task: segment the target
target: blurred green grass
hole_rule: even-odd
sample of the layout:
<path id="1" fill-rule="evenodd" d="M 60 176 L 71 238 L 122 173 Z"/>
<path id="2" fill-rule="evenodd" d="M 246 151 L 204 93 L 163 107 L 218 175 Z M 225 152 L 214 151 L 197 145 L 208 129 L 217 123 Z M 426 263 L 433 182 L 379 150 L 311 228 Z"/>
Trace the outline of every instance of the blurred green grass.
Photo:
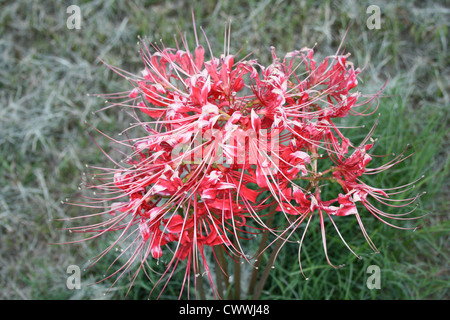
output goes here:
<path id="1" fill-rule="evenodd" d="M 378 141 L 375 151 L 380 154 L 401 151 L 409 143 L 416 154 L 404 163 L 370 181 L 383 188 L 408 182 L 426 174 L 416 188 L 427 193 L 421 200 L 421 212 L 432 212 L 422 220 L 423 227 L 414 232 L 392 229 L 368 217 L 364 220 L 370 234 L 381 253 L 373 255 L 353 221 L 339 220 L 340 230 L 363 257 L 363 261 L 356 261 L 330 229 L 329 250 L 333 262 L 347 266 L 335 271 L 325 261 L 319 232 L 310 232 L 302 250 L 303 267 L 310 280 L 305 280 L 299 271 L 296 246 L 287 246 L 281 253 L 263 290 L 262 299 L 448 299 L 449 277 L 448 216 L 449 204 L 449 58 L 447 53 L 450 10 L 444 1 L 369 1 L 221 1 L 197 3 L 194 7 L 197 24 L 204 28 L 213 48 L 220 52 L 223 45 L 223 29 L 227 20 L 232 18 L 232 35 L 231 52 L 236 52 L 245 44 L 244 53 L 255 50 L 261 64 L 270 63 L 270 46 L 275 46 L 279 54 L 316 44 L 317 55 L 334 54 L 349 24 L 345 46 L 356 66 L 365 67 L 359 88 L 364 93 L 374 93 L 389 77 L 389 82 L 380 106 L 380 123 L 375 132 Z M 83 289 L 71 291 L 66 288 L 66 266 L 73 264 L 82 266 L 103 248 L 101 241 L 65 246 L 49 244 L 71 240 L 71 236 L 58 230 L 54 219 L 81 215 L 78 208 L 63 206 L 60 201 L 76 193 L 86 163 L 99 165 L 106 161 L 89 136 L 85 120 L 108 134 L 113 134 L 128 126 L 127 114 L 118 109 L 91 114 L 103 106 L 103 101 L 85 95 L 89 93 L 109 93 L 128 89 L 126 81 L 111 72 L 97 58 L 132 72 L 138 72 L 142 67 L 136 43 L 140 35 L 154 42 L 162 38 L 166 46 L 175 46 L 173 36 L 179 29 L 191 36 L 193 28 L 189 10 L 183 1 L 61 1 L 15 1 L 1 1 L 0 20 L 0 261 L 1 299 L 112 299 L 124 297 L 120 286 L 126 287 L 126 281 L 104 296 L 109 283 L 86 286 L 102 277 L 107 261 L 82 274 Z M 81 30 L 68 30 L 66 8 L 74 3 L 80 6 L 82 15 Z M 381 267 L 381 290 L 370 290 L 366 287 L 367 267 L 374 264 Z M 368 30 L 366 7 L 374 4 L 380 7 L 382 20 L 380 30 Z M 129 297 L 139 299 L 147 296 L 150 285 L 140 278 Z M 373 123 L 376 116 L 366 119 L 352 119 L 352 124 Z M 163 295 L 168 299 L 178 297 L 175 289 Z M 361 138 L 366 133 L 351 131 L 353 140 Z M 252 271 L 244 268 L 242 280 Z"/>

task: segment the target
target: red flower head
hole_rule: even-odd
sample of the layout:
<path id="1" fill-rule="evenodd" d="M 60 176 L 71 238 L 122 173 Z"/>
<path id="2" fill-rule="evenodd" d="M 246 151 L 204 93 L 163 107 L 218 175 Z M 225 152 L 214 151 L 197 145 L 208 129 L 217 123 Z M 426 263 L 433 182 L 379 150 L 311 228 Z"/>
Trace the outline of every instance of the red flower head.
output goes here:
<path id="1" fill-rule="evenodd" d="M 86 186 L 95 190 L 98 198 L 91 198 L 81 206 L 98 207 L 95 203 L 108 204 L 102 213 L 107 215 L 106 221 L 72 230 L 95 233 L 91 238 L 110 232 L 118 234 L 117 240 L 107 247 L 100 257 L 113 248 L 131 240 L 128 249 L 134 248 L 127 262 L 113 274 L 120 276 L 136 263 L 145 271 L 149 261 L 164 259 L 166 268 L 157 284 L 167 275 L 169 280 L 176 268 L 182 265 L 186 267 L 182 290 L 192 274 L 207 274 L 214 292 L 218 296 L 208 263 L 215 260 L 220 264 L 217 253 L 224 249 L 233 259 L 250 261 L 241 243 L 252 240 L 257 230 L 269 231 L 285 241 L 303 224 L 305 233 L 313 216 L 318 214 L 325 253 L 328 261 L 324 218 L 329 217 L 335 227 L 334 216 L 355 216 L 371 246 L 376 250 L 361 222 L 361 205 L 380 220 L 402 218 L 376 209 L 371 200 L 393 206 L 408 205 L 418 197 L 403 201 L 391 200 L 390 196 L 406 189 L 402 187 L 382 190 L 366 185 L 362 180 L 364 175 L 377 173 L 387 169 L 404 159 L 403 154 L 382 167 L 370 168 L 373 143 L 367 143 L 373 130 L 359 147 L 355 147 L 335 123 L 336 119 L 352 115 L 372 114 L 367 107 L 379 94 L 361 100 L 363 96 L 356 90 L 359 72 L 342 52 L 328 57 L 318 64 L 314 59 L 314 50 L 307 48 L 287 53 L 281 60 L 272 47 L 273 62 L 268 66 L 259 65 L 255 60 L 240 60 L 226 50 L 220 56 L 208 55 L 196 37 L 197 45 L 192 53 L 187 46 L 177 49 L 152 47 L 142 43 L 141 54 L 144 65 L 142 74 L 127 78 L 133 86 L 127 93 L 108 96 L 121 101 L 114 105 L 129 106 L 137 124 L 143 128 L 143 135 L 115 142 L 129 149 L 129 153 L 120 164 L 110 157 L 116 168 L 94 168 L 103 172 L 95 176 L 100 183 L 86 182 Z M 322 199 L 323 181 L 336 182 L 341 189 L 334 198 Z M 287 220 L 287 228 L 275 230 L 265 223 L 274 214 Z M 122 75 L 121 70 L 110 67 Z"/>

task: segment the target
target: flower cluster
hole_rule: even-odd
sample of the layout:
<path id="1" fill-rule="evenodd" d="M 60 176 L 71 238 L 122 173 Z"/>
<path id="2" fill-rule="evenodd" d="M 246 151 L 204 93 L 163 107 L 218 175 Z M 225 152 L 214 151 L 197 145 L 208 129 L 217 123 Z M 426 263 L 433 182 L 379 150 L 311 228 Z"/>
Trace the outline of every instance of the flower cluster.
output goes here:
<path id="1" fill-rule="evenodd" d="M 125 264 L 112 274 L 120 276 L 137 261 L 140 269 L 144 269 L 149 260 L 165 257 L 165 270 L 160 279 L 170 275 L 182 264 L 185 268 L 184 285 L 200 274 L 207 274 L 211 285 L 215 288 L 208 261 L 220 261 L 218 250 L 225 250 L 230 258 L 247 260 L 252 265 L 251 256 L 243 250 L 243 242 L 253 240 L 261 231 L 268 231 L 284 243 L 304 225 L 301 244 L 312 216 L 318 216 L 325 254 L 328 260 L 324 221 L 329 218 L 335 227 L 333 216 L 355 216 L 371 248 L 377 250 L 366 232 L 360 216 L 362 206 L 379 220 L 391 225 L 386 219 L 403 219 L 402 215 L 388 214 L 375 206 L 373 201 L 386 205 L 407 206 L 418 197 L 402 200 L 389 198 L 412 187 L 414 183 L 391 189 L 374 188 L 363 182 L 363 176 L 386 170 L 405 158 L 404 152 L 380 167 L 371 167 L 374 125 L 360 145 L 354 145 L 343 133 L 343 127 L 336 124 L 337 119 L 350 115 L 361 116 L 375 113 L 380 92 L 366 97 L 357 91 L 359 70 L 349 61 L 349 54 L 337 53 L 318 62 L 314 59 L 314 49 L 306 48 L 288 53 L 283 57 L 278 57 L 275 48 L 271 48 L 273 62 L 265 67 L 255 59 L 239 60 L 227 50 L 215 57 L 208 43 L 209 59 L 204 47 L 197 42 L 194 52 L 188 49 L 187 40 L 183 38 L 184 47 L 174 49 L 142 43 L 141 52 L 144 68 L 140 75 L 133 75 L 116 68 L 111 68 L 126 78 L 133 86 L 129 91 L 107 96 L 109 100 L 120 99 L 110 105 L 126 106 L 144 135 L 114 142 L 131 150 L 121 163 L 110 158 L 116 168 L 96 168 L 103 172 L 96 175 L 98 183 L 86 181 L 86 187 L 94 189 L 97 196 L 82 204 L 90 208 L 100 201 L 105 208 L 99 215 L 106 215 L 108 219 L 92 225 L 72 228 L 72 231 L 95 233 L 91 238 L 115 231 L 119 236 L 99 257 L 129 239 L 128 249 L 133 248 Z M 339 186 L 340 190 L 334 198 L 322 199 L 321 192 L 327 183 Z M 281 215 L 288 222 L 284 228 L 273 228 L 267 223 L 269 216 Z"/>

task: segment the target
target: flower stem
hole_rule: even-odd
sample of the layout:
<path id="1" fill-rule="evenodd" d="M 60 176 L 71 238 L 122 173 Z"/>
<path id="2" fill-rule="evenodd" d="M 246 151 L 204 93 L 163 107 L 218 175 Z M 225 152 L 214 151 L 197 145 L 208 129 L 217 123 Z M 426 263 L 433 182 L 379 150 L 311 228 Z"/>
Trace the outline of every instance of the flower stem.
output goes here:
<path id="1" fill-rule="evenodd" d="M 206 298 L 203 282 L 203 278 L 200 277 L 198 283 L 199 292 L 200 300 L 206 300 Z"/>
<path id="2" fill-rule="evenodd" d="M 278 204 L 276 204 L 272 206 L 272 208 L 271 213 L 268 218 L 266 224 L 267 228 L 262 235 L 258 250 L 258 253 L 261 253 L 263 251 L 267 241 L 269 233 L 269 228 L 271 228 L 273 221 L 274 216 L 273 212 L 276 208 Z M 260 271 L 259 267 L 261 263 L 261 259 L 258 259 L 255 263 L 251 278 L 249 285 L 248 292 L 249 296 L 253 294 L 258 275 L 259 275 Z"/>
<path id="3" fill-rule="evenodd" d="M 219 255 L 219 251 L 223 250 L 222 249 L 220 246 L 216 251 L 218 251 L 216 253 L 217 255 L 215 260 L 214 258 L 215 265 L 215 269 L 217 288 L 218 294 L 220 298 L 223 298 L 224 296 L 224 289 L 223 285 L 224 281 L 224 276 L 222 270 L 222 268 L 218 260 L 220 259 Z"/>
<path id="4" fill-rule="evenodd" d="M 196 274 L 196 270 L 195 265 L 193 265 L 194 269 L 194 276 L 196 277 L 195 282 L 196 282 L 196 286 L 198 289 L 199 295 L 199 299 L 202 300 L 206 300 L 206 298 L 204 286 L 203 282 L 203 277 L 198 274 Z M 198 256 L 196 259 L 197 259 L 198 262 Z M 198 263 L 197 261 L 197 265 L 198 267 Z"/>
<path id="5" fill-rule="evenodd" d="M 224 249 L 221 245 L 218 249 L 217 253 L 218 255 L 218 260 L 219 268 L 218 272 L 223 272 L 224 288 L 223 297 L 225 297 L 225 293 L 228 291 L 229 285 L 229 275 L 227 270 L 227 266 L 224 254 Z"/>
<path id="6" fill-rule="evenodd" d="M 240 285 L 241 281 L 241 264 L 240 257 L 238 257 L 236 263 L 235 261 L 234 270 L 234 280 L 233 278 L 234 284 L 234 298 L 235 300 L 239 300 L 240 298 L 241 289 Z M 235 243 L 236 246 L 237 244 L 237 239 L 234 239 Z M 240 231 L 236 230 L 238 236 L 239 236 L 239 232 Z"/>
<path id="7" fill-rule="evenodd" d="M 275 247 L 272 252 L 269 258 L 269 260 L 259 281 L 254 293 L 253 298 L 254 300 L 258 300 L 260 297 L 263 289 L 268 277 L 274 263 L 278 250 L 282 244 L 284 240 L 283 238 L 279 238 L 276 242 Z"/>

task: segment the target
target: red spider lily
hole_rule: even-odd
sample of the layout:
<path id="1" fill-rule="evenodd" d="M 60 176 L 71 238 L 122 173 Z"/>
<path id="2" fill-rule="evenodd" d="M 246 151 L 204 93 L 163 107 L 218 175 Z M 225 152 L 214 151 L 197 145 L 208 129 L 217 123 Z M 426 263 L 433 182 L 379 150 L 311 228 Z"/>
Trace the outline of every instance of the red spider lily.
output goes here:
<path id="1" fill-rule="evenodd" d="M 176 269 L 182 264 L 186 269 L 180 296 L 193 275 L 196 288 L 198 275 L 206 274 L 216 297 L 221 297 L 212 278 L 209 263 L 214 260 L 224 270 L 224 261 L 218 258 L 219 250 L 225 250 L 229 257 L 237 261 L 242 258 L 252 264 L 242 245 L 243 241 L 253 241 L 256 234 L 267 230 L 275 236 L 275 241 L 288 242 L 300 225 L 306 224 L 300 243 L 299 262 L 301 245 L 313 215 L 318 215 L 326 259 L 332 265 L 327 254 L 325 218 L 329 218 L 340 235 L 333 216 L 355 216 L 365 237 L 373 249 L 378 251 L 363 228 L 359 203 L 378 219 L 390 225 L 385 219 L 403 219 L 408 212 L 396 215 L 386 213 L 374 206 L 372 200 L 394 207 L 410 205 L 418 196 L 400 201 L 389 197 L 408 190 L 412 184 L 385 190 L 368 186 L 360 179 L 367 174 L 376 174 L 406 159 L 402 154 L 381 167 L 370 169 L 372 143 L 367 143 L 375 127 L 357 148 L 343 134 L 334 119 L 354 115 L 360 116 L 374 114 L 370 108 L 380 95 L 364 96 L 354 90 L 358 84 L 357 76 L 361 72 L 348 61 L 349 56 L 339 52 L 326 58 L 318 65 L 314 59 L 314 50 L 307 48 L 287 53 L 281 61 L 272 47 L 273 64 L 262 66 L 254 60 L 239 60 L 226 49 L 218 58 L 212 55 L 208 61 L 204 47 L 199 44 L 196 34 L 197 45 L 193 53 L 188 50 L 187 39 L 182 37 L 184 48 L 149 47 L 143 42 L 141 52 L 144 68 L 141 75 L 132 75 L 117 68 L 110 68 L 129 80 L 134 87 L 125 93 L 107 95 L 109 100 L 119 99 L 110 106 L 125 106 L 130 108 L 137 125 L 144 129 L 144 136 L 113 141 L 131 150 L 121 164 L 108 156 L 115 165 L 114 169 L 92 167 L 102 172 L 95 176 L 100 183 L 84 182 L 87 188 L 95 190 L 95 196 L 77 205 L 104 209 L 96 215 L 106 215 L 107 220 L 88 226 L 70 228 L 76 232 L 95 233 L 89 239 L 111 232 L 118 233 L 117 239 L 95 259 L 94 263 L 116 246 L 125 246 L 130 253 L 124 265 L 110 275 L 119 278 L 137 263 L 139 268 L 132 278 L 132 284 L 141 269 L 147 273 L 148 260 L 165 260 L 165 269 L 155 286 L 167 278 L 161 294 Z M 321 181 L 335 182 L 343 189 L 333 199 L 321 200 Z M 266 221 L 270 215 L 285 216 L 288 226 L 283 229 L 272 228 Z M 329 164 L 328 169 L 318 172 L 318 163 Z M 255 251 L 253 258 L 263 253 Z"/>

